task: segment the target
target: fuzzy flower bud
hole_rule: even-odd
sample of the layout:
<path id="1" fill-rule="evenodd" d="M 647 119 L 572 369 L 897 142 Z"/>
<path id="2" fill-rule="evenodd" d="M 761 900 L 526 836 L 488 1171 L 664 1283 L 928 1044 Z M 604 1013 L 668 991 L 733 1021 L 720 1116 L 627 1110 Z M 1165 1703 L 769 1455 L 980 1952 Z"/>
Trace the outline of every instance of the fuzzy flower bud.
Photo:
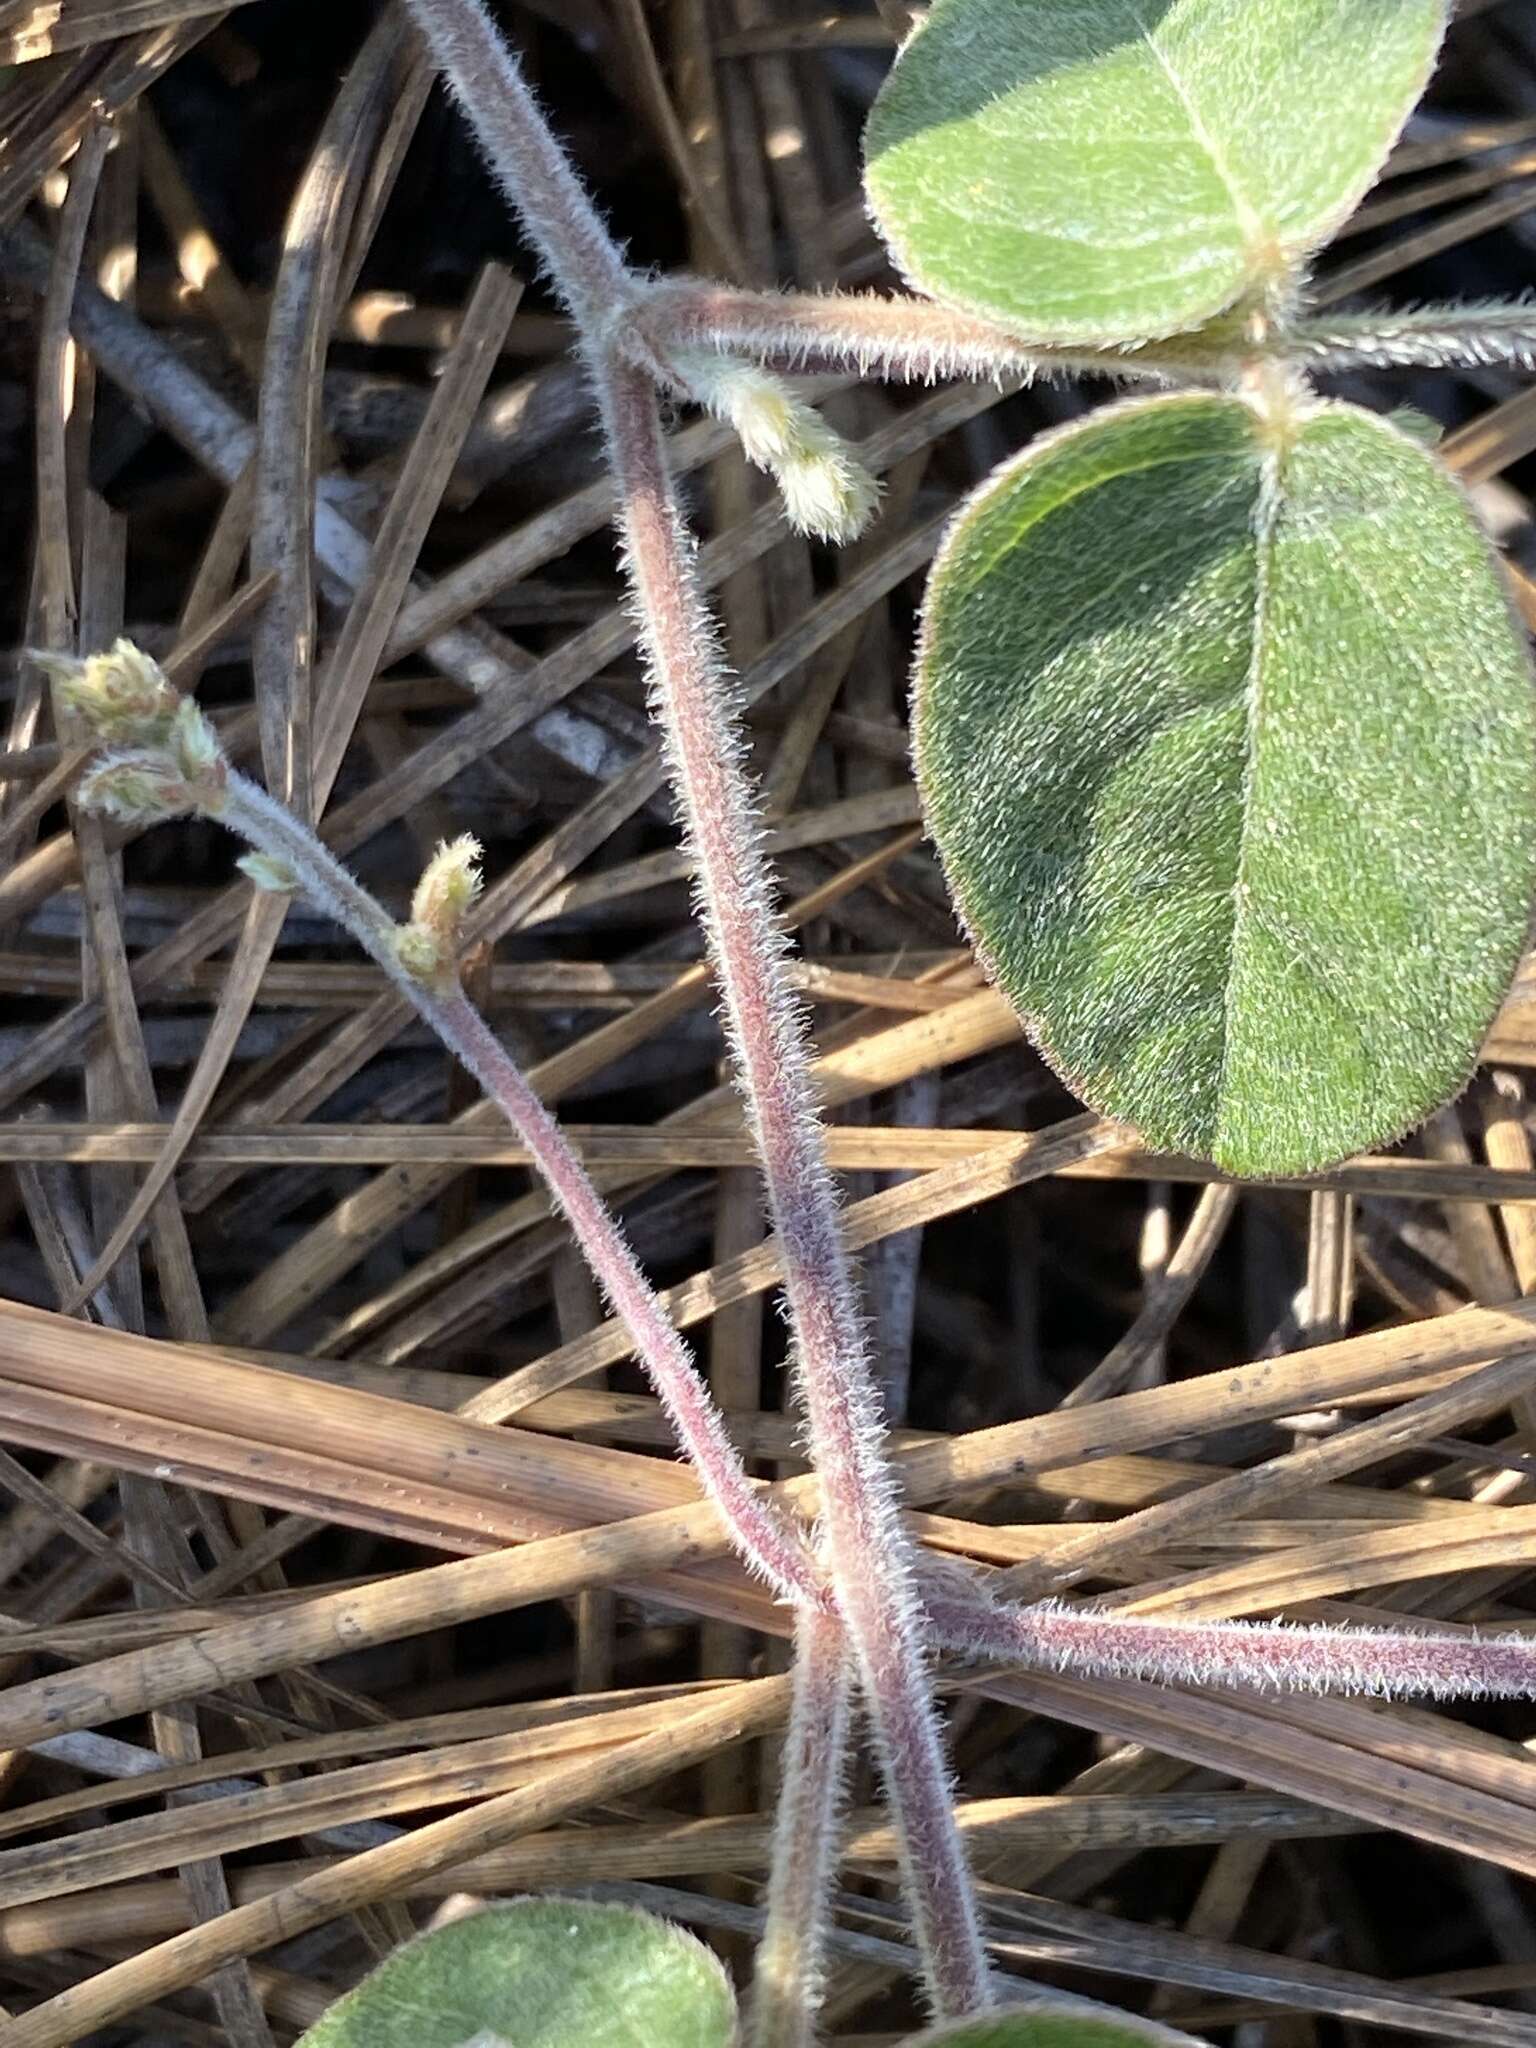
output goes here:
<path id="1" fill-rule="evenodd" d="M 752 367 L 723 359 L 711 363 L 711 374 L 701 380 L 701 394 L 710 401 L 710 409 L 732 426 L 740 440 L 747 459 L 760 468 L 772 470 L 793 457 L 798 447 L 803 423 L 800 416 L 809 411 L 779 379 Z"/>
<path id="2" fill-rule="evenodd" d="M 144 824 L 190 811 L 217 813 L 224 805 L 228 768 L 215 728 L 193 700 L 180 698 L 155 661 L 121 637 L 109 651 L 81 660 L 50 655 L 37 657 L 54 682 L 61 703 L 84 718 L 98 738 L 119 743 L 124 750 L 106 757 L 80 782 L 79 795 L 84 806 L 129 824 Z"/>
<path id="3" fill-rule="evenodd" d="M 146 825 L 199 809 L 201 800 L 198 791 L 191 786 L 170 757 L 161 753 L 109 755 L 88 772 L 78 786 L 78 799 L 83 808 L 128 825 Z"/>
<path id="4" fill-rule="evenodd" d="M 808 441 L 806 452 L 781 466 L 776 473 L 788 521 L 796 530 L 830 543 L 845 544 L 857 538 L 867 527 L 878 505 L 879 487 L 875 478 L 852 454 L 846 445 L 817 419 L 823 442 L 819 447 Z"/>
<path id="5" fill-rule="evenodd" d="M 412 899 L 411 922 L 448 938 L 457 938 L 466 914 L 481 894 L 482 878 L 480 870 L 481 844 L 471 835 L 465 834 L 451 842 L 441 842 L 419 881 Z"/>
<path id="6" fill-rule="evenodd" d="M 795 396 L 778 377 L 728 358 L 700 352 L 687 358 L 688 383 L 699 401 L 736 431 L 747 459 L 774 475 L 782 494 L 787 519 L 796 530 L 835 544 L 852 541 L 865 529 L 879 501 L 878 482 L 815 409 Z"/>
<path id="7" fill-rule="evenodd" d="M 82 659 L 50 653 L 38 653 L 32 658 L 53 680 L 61 703 L 81 716 L 100 738 L 121 744 L 161 740 L 168 733 L 179 699 L 156 662 L 126 638 L 119 638 L 110 650 Z"/>
<path id="8" fill-rule="evenodd" d="M 253 850 L 236 860 L 236 866 L 259 889 L 267 893 L 282 894 L 295 892 L 301 886 L 297 874 L 286 862 L 265 853 Z"/>
<path id="9" fill-rule="evenodd" d="M 395 937 L 396 952 L 403 968 L 414 980 L 431 981 L 451 973 L 457 962 L 464 920 L 481 893 L 480 843 L 468 833 L 451 842 L 441 842 L 422 875 L 413 896 L 409 923 L 399 928 Z"/>
<path id="10" fill-rule="evenodd" d="M 225 767 L 223 750 L 213 726 L 196 702 L 190 699 L 179 699 L 172 717 L 168 737 L 169 749 L 190 781 L 222 783 Z"/>

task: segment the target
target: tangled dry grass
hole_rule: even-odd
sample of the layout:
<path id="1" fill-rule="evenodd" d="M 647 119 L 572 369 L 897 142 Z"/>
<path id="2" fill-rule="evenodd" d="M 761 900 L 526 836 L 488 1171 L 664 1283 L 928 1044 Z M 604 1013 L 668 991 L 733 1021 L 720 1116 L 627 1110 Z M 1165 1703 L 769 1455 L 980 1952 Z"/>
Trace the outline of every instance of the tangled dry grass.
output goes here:
<path id="1" fill-rule="evenodd" d="M 81 736 L 55 727 L 30 647 L 99 646 L 126 625 L 394 904 L 436 841 L 473 828 L 490 850 L 469 981 L 617 1204 L 760 1471 L 807 1499 L 750 1144 L 730 1091 L 607 529 L 612 506 L 568 338 L 399 16 L 385 3 L 31 0 L 0 8 L 0 434 L 12 558 L 0 812 L 0 1483 L 6 1687 L 0 1699 L 0 1997 L 28 2042 L 288 2041 L 379 1953 L 453 1894 L 593 1886 L 709 1928 L 737 1960 L 755 1927 L 784 1702 L 784 1614 L 742 1575 L 503 1125 L 323 917 L 251 892 L 208 827 L 116 830 L 73 808 Z M 679 416 L 673 439 L 746 700 L 803 991 L 914 1529 L 933 1551 L 1004 1567 L 1024 1595 L 1080 1588 L 1142 1612 L 1529 1628 L 1536 1545 L 1536 1178 L 1527 1072 L 1536 1062 L 1536 991 L 1517 987 L 1470 1092 L 1407 1145 L 1306 1186 L 1235 1190 L 1195 1164 L 1111 1149 L 1041 1067 L 961 946 L 918 825 L 903 718 L 912 608 L 948 510 L 1002 453 L 1099 394 L 954 386 L 830 392 L 826 410 L 886 483 L 878 524 L 840 554 L 799 541 L 718 427 Z M 1002 1967 L 1288 2048 L 1372 2028 L 1536 2048 L 1530 1706 L 1445 1711 L 992 1673 L 950 1687 L 963 1819 Z M 902 10 L 769 7 L 764 0 L 545 0 L 507 11 L 555 117 L 638 260 L 807 287 L 888 282 L 858 196 L 857 135 Z M 1508 293 L 1530 273 L 1536 32 L 1518 0 L 1463 7 L 1437 90 L 1339 248 L 1322 298 Z M 1427 411 L 1509 547 L 1517 597 L 1533 626 L 1530 391 L 1493 370 L 1352 376 L 1353 395 Z M 828 2031 L 868 2044 L 912 2015 L 890 1833 L 866 1786 L 847 1843 Z M 286 1940 L 295 1885 L 330 1909 L 320 1930 Z"/>

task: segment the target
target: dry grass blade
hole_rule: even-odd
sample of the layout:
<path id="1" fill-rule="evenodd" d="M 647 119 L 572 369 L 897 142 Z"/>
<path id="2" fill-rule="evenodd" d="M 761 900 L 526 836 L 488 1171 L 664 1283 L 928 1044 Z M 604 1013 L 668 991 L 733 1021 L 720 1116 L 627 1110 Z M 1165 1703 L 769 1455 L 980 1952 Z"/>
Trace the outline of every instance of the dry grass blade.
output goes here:
<path id="1" fill-rule="evenodd" d="M 424 539 L 489 376 L 496 349 L 514 313 L 521 289 L 506 273 L 492 269 L 482 279 L 377 534 L 369 567 L 355 594 L 347 622 L 321 682 L 324 717 L 317 749 L 317 795 L 322 805 L 329 792 Z M 197 1067 L 152 1169 L 79 1291 L 83 1298 L 112 1270 L 192 1143 L 237 1044 L 286 916 L 286 903 L 256 894 Z M 278 567 L 270 565 L 262 573 L 277 594 Z M 335 222 L 321 222 L 322 231 L 334 235 Z"/>
<path id="2" fill-rule="evenodd" d="M 319 1836 L 353 1821 L 457 1803 L 468 1795 L 488 1797 L 539 1777 L 547 1759 L 631 1741 L 639 1728 L 598 1730 L 616 1716 L 591 1717 L 587 1740 L 495 1738 L 385 1766 L 373 1766 L 199 1803 L 186 1843 L 202 1840 L 224 1852 L 284 1839 L 300 1827 Z M 1356 1832 L 1358 1826 L 1300 1802 L 1259 1794 L 1190 1793 L 1146 1801 L 1128 1797 L 1009 1799 L 968 1802 L 959 1809 L 961 1824 L 978 1858 L 1047 1843 L 1080 1851 L 1203 1844 L 1255 1830 L 1268 1839 L 1319 1839 Z M 486 1875 L 498 1890 L 764 1868 L 770 1845 L 770 1825 L 764 1816 L 617 1824 L 543 1834 L 456 1872 L 463 1889 Z M 157 1815 L 88 1832 L 58 1851 L 12 1850 L 0 1862 L 0 1953 L 8 1926 L 23 1926 L 18 1909 L 36 1899 L 65 1898 L 97 1886 L 115 1886 L 161 1868 L 178 1849 L 174 1815 Z M 877 1809 L 851 1815 L 845 1852 L 849 1861 L 889 1864 L 897 1859 L 894 1834 Z M 679 1702 L 671 1702 L 666 1718 L 676 1720 Z M 416 1892 L 433 1885 L 424 1873 Z"/>
<path id="3" fill-rule="evenodd" d="M 1023 1898 L 989 1886 L 985 1893 L 989 1912 L 1000 1926 L 999 1949 L 1024 1961 L 1046 1958 L 1069 1946 L 1112 1973 L 1275 2001 L 1282 2007 L 1442 2038 L 1447 2034 L 1509 2048 L 1528 2048 L 1535 2031 L 1530 2021 L 1492 2007 L 1475 2008 L 1463 2002 L 1416 1996 L 1375 1980 L 1313 1964 L 1272 1958 L 1222 1942 L 1127 1927 L 1107 1915 L 1034 1897 Z"/>
<path id="4" fill-rule="evenodd" d="M 19 650 L 104 647 L 125 625 L 206 709 L 233 761 L 287 795 L 396 917 L 436 839 L 481 838 L 488 884 L 464 931 L 476 1001 L 562 1123 L 704 1364 L 743 1457 L 790 1514 L 817 1512 L 772 1303 L 782 1270 L 722 1046 L 612 538 L 615 505 L 566 316 L 493 197 L 418 43 L 386 0 L 295 14 L 289 0 L 0 0 L 0 273 L 16 290 L 0 341 L 0 475 L 14 532 L 0 817 L 0 1993 L 6 2043 L 285 2043 L 444 1900 L 586 1885 L 694 1924 L 744 1967 L 761 1928 L 789 1616 L 743 1571 L 505 1122 L 425 1034 L 382 970 L 309 901 L 252 896 L 207 825 L 105 826 L 73 801 L 92 751 Z M 677 399 L 667 450 L 728 637 L 851 1244 L 861 1259 L 907 1526 L 936 1576 L 1135 1614 L 1531 1634 L 1536 1536 L 1536 970 L 1527 962 L 1462 1101 L 1390 1152 L 1253 1188 L 1079 1114 L 963 945 L 920 823 L 903 690 L 922 582 L 954 507 L 995 464 L 1102 395 L 1087 382 L 904 388 L 845 377 L 796 384 L 882 481 L 880 514 L 857 545 L 832 551 L 793 533 L 728 429 Z M 1202 2030 L 1256 2023 L 1298 2045 L 1368 2029 L 1536 2048 L 1516 1877 L 1536 1876 L 1531 1709 L 1518 1701 L 1464 1711 L 946 1665 L 959 1826 L 982 1873 L 993 1965 L 1013 1987 L 1084 1990 Z M 812 288 L 895 288 L 859 191 L 861 115 L 917 12 L 896 0 L 818 11 L 745 0 L 537 0 L 522 20 L 531 79 L 637 266 Z M 1443 71 L 1316 292 L 1481 301 L 1525 283 L 1536 43 L 1518 8 L 1458 7 Z M 1436 412 L 1443 456 L 1510 540 L 1513 597 L 1536 629 L 1526 538 L 1536 406 L 1507 368 L 1351 373 L 1351 398 Z M 891 2043 L 918 2025 L 890 1818 L 860 1782 L 843 1847 L 825 2037 Z"/>
<path id="5" fill-rule="evenodd" d="M 628 1518 L 531 1543 L 522 1549 L 435 1567 L 296 1604 L 275 1621 L 236 1621 L 188 1644 L 123 1655 L 93 1669 L 35 1680 L 0 1698 L 0 1743 L 16 1746 L 200 1692 L 215 1672 L 225 1683 L 323 1659 L 361 1646 L 596 1584 L 625 1583 L 723 1556 L 727 1544 L 708 1503 L 636 1513 L 635 1485 L 645 1474 L 651 1487 L 689 1485 L 684 1475 L 648 1460 L 614 1464 L 618 1455 L 537 1438 L 520 1447 L 516 1433 L 493 1431 L 523 1496 L 523 1512 Z M 1083 1411 L 1055 1414 L 904 1448 L 897 1458 L 904 1489 L 914 1503 L 949 1497 L 1108 1452 L 1150 1449 L 1217 1426 L 1210 1395 L 1219 1386 L 1221 1425 L 1258 1420 L 1357 1397 L 1390 1398 L 1499 1352 L 1506 1356 L 1530 1349 L 1532 1312 L 1466 1310 L 1426 1326 L 1387 1331 L 1224 1372 L 1214 1381 L 1183 1382 L 1112 1398 Z M 132 1362 L 141 1340 L 11 1310 L 8 1349 L 29 1354 L 35 1386 L 11 1396 L 18 1415 L 26 1393 L 86 1385 L 97 1372 L 142 1403 L 144 1374 Z M 390 1403 L 313 1383 L 289 1425 L 302 1458 L 313 1440 L 370 1442 L 374 1472 L 411 1449 L 426 1420 L 419 1410 L 397 1426 Z M 182 1353 L 187 1370 L 226 1388 L 225 1418 L 246 1433 L 236 1440 L 260 1451 L 272 1434 L 273 1394 L 271 1376 L 189 1349 Z M 268 1452 L 238 1471 L 239 1488 L 259 1498 L 276 1486 Z M 722 1594 L 739 1601 L 733 1574 L 713 1585 L 702 1579 L 688 1597 L 718 1609 Z M 174 1418 L 186 1403 L 161 1367 L 156 1397 Z M 813 1483 L 801 1479 L 787 1484 L 788 1497 L 809 1506 Z M 413 1468 L 413 1492 L 436 1469 L 429 1454 Z M 151 1417 L 165 1443 L 176 1421 Z M 105 1407 L 120 1438 L 122 1408 Z M 504 1498 L 508 1480 L 498 1475 L 491 1483 Z"/>
<path id="6" fill-rule="evenodd" d="M 147 2000 L 195 1981 L 231 1958 L 253 1954 L 362 1905 L 390 1896 L 404 1883 L 455 1866 L 585 1805 L 622 1795 L 773 1724 L 785 1708 L 788 1681 L 772 1678 L 739 1687 L 661 1731 L 637 1737 L 616 1751 L 545 1773 L 533 1786 L 521 1787 L 331 1867 L 307 1874 L 265 1899 L 235 1908 L 221 1919 L 160 1944 L 39 2006 L 13 2025 L 14 2048 L 63 2048 L 80 2034 L 133 2011 Z"/>
<path id="7" fill-rule="evenodd" d="M 225 8 L 189 10 L 177 3 L 161 9 L 161 21 L 170 13 L 168 25 L 152 21 L 136 25 L 143 31 L 102 43 L 97 32 L 84 47 L 87 53 L 50 81 L 50 89 L 38 92 L 34 74 L 25 69 L 0 85 L 0 131 L 6 138 L 5 160 L 0 166 L 0 224 L 18 219 L 41 181 L 65 163 L 91 127 L 124 112 L 217 24 Z M 48 55 L 34 48 L 29 55 Z"/>
<path id="8" fill-rule="evenodd" d="M 222 16 L 250 0 L 22 0 L 22 4 L 6 11 L 16 18 L 0 24 L 0 62 L 25 63 L 73 49 L 86 49 L 103 40 L 196 21 L 199 17 Z"/>

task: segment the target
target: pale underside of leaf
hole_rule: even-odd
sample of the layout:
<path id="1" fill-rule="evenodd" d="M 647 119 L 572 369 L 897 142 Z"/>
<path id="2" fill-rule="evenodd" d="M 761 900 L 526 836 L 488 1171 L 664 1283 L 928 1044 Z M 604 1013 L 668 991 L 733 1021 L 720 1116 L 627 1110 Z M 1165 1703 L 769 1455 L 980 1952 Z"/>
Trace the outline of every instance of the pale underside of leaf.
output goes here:
<path id="1" fill-rule="evenodd" d="M 1300 1173 L 1397 1137 L 1462 1085 L 1513 973 L 1527 927 L 1536 863 L 1536 720 L 1527 655 L 1490 553 L 1459 492 L 1425 452 L 1379 418 L 1341 405 L 1311 408 L 1284 452 L 1244 401 L 1202 395 L 1114 407 L 1032 449 L 987 484 L 955 522 L 931 580 L 914 717 L 924 806 L 962 918 L 1048 1056 L 1085 1100 L 1161 1148 L 1198 1154 L 1246 1176 Z"/>
<path id="2" fill-rule="evenodd" d="M 937 297 L 1005 322 L 1040 341 L 1130 342 L 1198 326 L 1248 293 L 1263 294 L 1334 230 L 1366 190 L 1427 79 L 1445 22 L 1441 0 L 1076 0 L 938 0 L 925 24 L 907 43 L 875 104 L 866 137 L 866 186 L 876 223 L 910 282 Z"/>

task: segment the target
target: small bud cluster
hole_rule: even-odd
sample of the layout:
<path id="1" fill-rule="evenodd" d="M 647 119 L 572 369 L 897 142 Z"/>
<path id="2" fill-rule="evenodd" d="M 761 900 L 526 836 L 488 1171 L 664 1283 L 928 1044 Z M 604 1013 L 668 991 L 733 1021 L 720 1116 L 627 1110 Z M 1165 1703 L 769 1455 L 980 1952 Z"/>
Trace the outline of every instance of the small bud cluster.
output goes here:
<path id="1" fill-rule="evenodd" d="M 216 812 L 222 808 L 228 768 L 216 731 L 196 702 L 177 693 L 153 659 L 126 639 L 119 639 L 110 650 L 82 659 L 49 654 L 36 657 L 54 683 L 61 704 L 76 713 L 98 738 L 114 746 L 81 780 L 78 795 L 83 807 L 137 826 L 188 812 Z"/>
<path id="2" fill-rule="evenodd" d="M 111 649 L 83 659 L 51 653 L 35 653 L 32 658 L 53 681 L 59 702 L 84 720 L 98 737 L 113 744 L 143 744 L 165 738 L 180 700 L 156 662 L 126 638 L 119 638 Z"/>
<path id="3" fill-rule="evenodd" d="M 77 798 L 84 809 L 129 826 L 145 826 L 199 809 L 195 793 L 167 756 L 151 753 L 109 754 L 81 778 Z"/>
<path id="4" fill-rule="evenodd" d="M 753 366 L 702 353 L 688 358 L 688 379 L 699 401 L 736 431 L 748 460 L 773 475 L 780 489 L 787 519 L 796 530 L 828 542 L 842 544 L 857 538 L 871 520 L 879 499 L 879 483 L 815 409 L 793 395 L 780 379 Z"/>
<path id="5" fill-rule="evenodd" d="M 421 876 L 413 896 L 409 921 L 395 930 L 394 945 L 399 964 L 413 980 L 428 983 L 451 977 L 456 971 L 465 919 L 481 893 L 480 844 L 473 836 L 465 834 L 451 842 L 442 842 Z"/>

